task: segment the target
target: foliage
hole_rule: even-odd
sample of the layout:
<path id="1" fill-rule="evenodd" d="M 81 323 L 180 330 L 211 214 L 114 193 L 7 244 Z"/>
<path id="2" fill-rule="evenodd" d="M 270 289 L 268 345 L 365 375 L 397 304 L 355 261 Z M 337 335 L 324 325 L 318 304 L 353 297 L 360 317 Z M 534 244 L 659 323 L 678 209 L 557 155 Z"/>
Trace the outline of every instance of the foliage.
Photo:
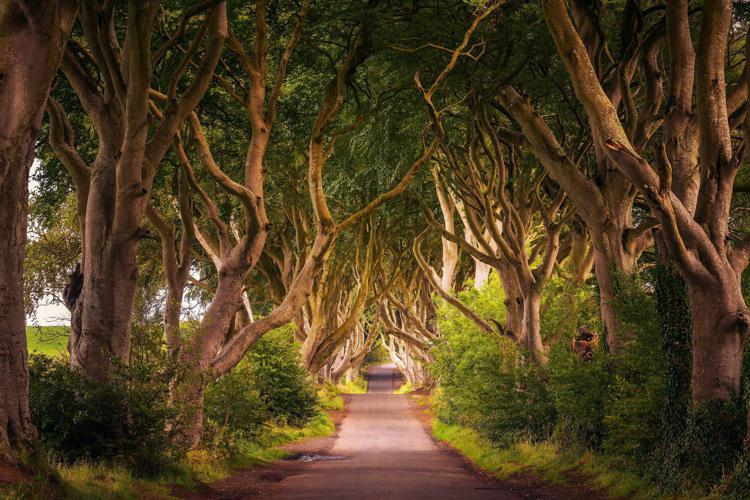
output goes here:
<path id="1" fill-rule="evenodd" d="M 535 366 L 519 364 L 520 353 L 515 344 L 505 338 L 491 337 L 446 303 L 438 307 L 438 323 L 443 339 L 431 350 L 435 360 L 429 368 L 441 387 L 441 396 L 437 405 L 439 418 L 445 422 L 472 427 L 495 442 L 511 442 L 522 437 L 539 440 L 550 436 L 555 411 L 545 383 L 543 370 Z M 462 292 L 459 297 L 483 317 L 494 317 L 502 320 L 504 313 L 502 306 L 504 296 L 498 279 L 494 275 L 482 289 Z"/>
<path id="2" fill-rule="evenodd" d="M 554 448 L 577 454 L 573 463 L 579 463 L 581 454 L 589 454 L 595 463 L 617 460 L 618 467 L 644 476 L 665 490 L 705 491 L 725 475 L 727 481 L 719 488 L 736 496 L 747 486 L 740 473 L 746 465 L 740 448 L 746 429 L 746 407 L 743 399 L 691 409 L 689 403 L 689 349 L 685 348 L 690 316 L 685 318 L 684 288 L 668 269 L 659 269 L 636 277 L 613 273 L 616 292 L 615 309 L 621 322 L 621 337 L 627 339 L 622 350 L 616 356 L 598 348 L 589 362 L 572 353 L 570 342 L 577 325 L 589 322 L 589 309 L 572 305 L 586 303 L 593 293 L 581 289 L 566 298 L 556 292 L 547 296 L 543 319 L 545 339 L 551 344 L 549 362 L 544 368 L 522 363 L 518 348 L 503 339 L 490 338 L 446 304 L 438 308 L 438 323 L 444 340 L 431 351 L 435 358 L 431 368 L 441 387 L 435 392 L 436 432 L 451 442 L 459 442 L 462 450 L 474 441 L 476 447 L 467 451 L 496 468 L 507 467 L 505 453 L 491 459 L 483 448 L 503 446 L 517 454 L 519 445 L 536 449 L 543 440 Z M 501 310 L 503 295 L 497 281 L 484 289 L 460 294 L 460 299 L 486 317 Z M 658 302 L 667 295 L 670 301 Z M 549 462 L 542 468 L 551 471 Z"/>
<path id="3" fill-rule="evenodd" d="M 378 341 L 372 349 L 366 354 L 364 362 L 364 366 L 373 365 L 377 365 L 391 362 L 390 355 L 388 351 L 386 346 L 384 346 L 382 342 Z"/>
<path id="4" fill-rule="evenodd" d="M 596 448 L 600 446 L 604 438 L 606 405 L 614 380 L 610 370 L 610 358 L 601 350 L 597 350 L 591 361 L 585 361 L 571 351 L 569 342 L 559 342 L 553 346 L 548 367 L 549 375 L 549 390 L 557 416 L 555 437 L 563 446 L 574 447 L 579 446 L 585 449 Z"/>
<path id="5" fill-rule="evenodd" d="M 245 357 L 250 366 L 262 399 L 266 402 L 275 423 L 302 426 L 316 414 L 317 401 L 314 389 L 307 373 L 300 364 L 300 345 L 293 340 L 293 329 L 291 324 L 265 334 Z"/>
<path id="6" fill-rule="evenodd" d="M 27 316 L 34 318 L 36 309 L 47 302 L 62 305 L 61 292 L 68 280 L 68 275 L 80 258 L 80 247 L 79 226 L 75 194 L 70 192 L 65 196 L 59 206 L 50 206 L 49 201 L 43 198 L 41 194 L 35 193 L 30 201 L 29 214 L 28 241 L 24 263 L 24 297 Z M 55 216 L 48 216 L 44 213 L 52 210 Z"/>
<path id="7" fill-rule="evenodd" d="M 338 388 L 341 393 L 348 394 L 363 394 L 367 393 L 368 387 L 368 382 L 363 376 L 359 376 L 349 382 L 345 381 L 338 383 Z"/>
<path id="8" fill-rule="evenodd" d="M 612 386 L 605 419 L 607 438 L 604 448 L 610 453 L 625 457 L 637 463 L 644 460 L 660 438 L 661 414 L 665 407 L 666 389 L 666 361 L 662 347 L 659 316 L 653 296 L 644 293 L 644 283 L 636 277 L 630 277 L 614 273 L 617 299 L 614 305 L 622 324 L 622 332 L 631 339 L 625 346 L 623 351 L 615 360 L 615 382 Z"/>
<path id="9" fill-rule="evenodd" d="M 344 401 L 337 387 L 330 383 L 324 383 L 319 389 L 317 395 L 322 409 L 336 411 L 344 409 Z"/>
<path id="10" fill-rule="evenodd" d="M 120 367 L 108 383 L 95 383 L 73 368 L 64 360 L 51 358 L 41 355 L 32 355 L 30 365 L 30 403 L 35 424 L 45 447 L 56 459 L 68 463 L 84 460 L 100 460 L 121 465 L 138 473 L 158 474 L 174 462 L 180 450 L 176 449 L 166 429 L 174 411 L 168 406 L 168 388 L 160 368 L 135 364 L 128 368 Z"/>
<path id="11" fill-rule="evenodd" d="M 302 427 L 318 413 L 318 400 L 311 382 L 299 361 L 299 345 L 293 339 L 293 330 L 290 325 L 270 332 L 257 342 L 235 369 L 209 386 L 205 396 L 205 410 L 207 421 L 206 439 L 210 446 L 228 453 L 234 452 L 245 443 L 257 439 L 272 424 Z"/>
<path id="12" fill-rule="evenodd" d="M 543 292 L 540 319 L 542 333 L 545 341 L 551 343 L 561 342 L 569 345 L 572 334 L 583 324 L 587 324 L 594 330 L 598 330 L 600 321 L 598 307 L 598 300 L 592 286 L 588 284 L 578 284 L 572 283 L 559 276 L 553 276 L 546 285 Z"/>

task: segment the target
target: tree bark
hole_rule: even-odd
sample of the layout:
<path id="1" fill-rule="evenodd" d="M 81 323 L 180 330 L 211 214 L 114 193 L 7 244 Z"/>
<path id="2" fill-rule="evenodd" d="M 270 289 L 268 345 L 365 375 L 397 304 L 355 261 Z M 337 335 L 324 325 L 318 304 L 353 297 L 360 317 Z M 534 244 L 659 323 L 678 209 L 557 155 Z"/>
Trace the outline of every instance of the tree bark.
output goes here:
<path id="1" fill-rule="evenodd" d="M 0 146 L 0 169 L 4 173 L 0 188 L 0 234 L 4 235 L 0 240 L 0 381 L 0 458 L 12 458 L 12 451 L 21 451 L 30 444 L 34 434 L 29 408 L 28 391 L 28 369 L 23 288 L 23 262 L 25 253 L 26 235 L 27 182 L 29 169 L 32 162 L 36 131 L 26 130 L 26 137 L 14 137 L 6 147 Z"/>
<path id="2" fill-rule="evenodd" d="M 3 117 L 0 124 L 0 237 L 0 457 L 11 458 L 28 447 L 34 436 L 29 408 L 28 391 L 28 368 L 23 287 L 23 266 L 25 254 L 27 222 L 28 174 L 34 159 L 34 150 L 47 99 L 78 9 L 78 1 L 32 1 L 16 0 L 5 3 L 0 11 L 0 112 Z"/>
<path id="3" fill-rule="evenodd" d="M 500 279 L 501 284 L 505 297 L 504 302 L 506 315 L 504 328 L 505 332 L 514 337 L 521 339 L 525 337 L 524 318 L 524 298 L 517 278 L 511 267 L 507 262 L 503 261 L 496 271 Z"/>
<path id="4" fill-rule="evenodd" d="M 710 284 L 698 284 L 688 281 L 688 295 L 690 299 L 693 327 L 692 337 L 693 357 L 691 388 L 693 403 L 701 403 L 715 399 L 729 400 L 739 395 L 744 355 L 748 332 L 748 318 L 743 311 L 747 311 L 736 279 L 730 270 L 731 275 L 719 277 Z"/>
<path id="5" fill-rule="evenodd" d="M 540 323 L 541 301 L 541 290 L 534 289 L 528 292 L 525 297 L 523 305 L 523 326 L 526 346 L 531 354 L 532 361 L 538 365 L 546 365 L 547 359 L 542 341 Z"/>
<path id="6" fill-rule="evenodd" d="M 83 275 L 81 295 L 71 304 L 73 333 L 70 340 L 71 362 L 93 380 L 107 380 L 115 363 L 128 364 L 130 352 L 130 325 L 136 291 L 137 263 L 136 258 L 140 240 L 144 235 L 142 224 L 148 205 L 156 171 L 180 127 L 208 89 L 227 34 L 225 2 L 209 3 L 187 15 L 207 12 L 207 30 L 198 32 L 200 37 L 206 34 L 206 44 L 194 43 L 184 57 L 189 62 L 199 47 L 204 47 L 204 54 L 180 96 L 175 92 L 185 72 L 175 70 L 165 95 L 152 89 L 153 63 L 173 46 L 168 42 L 156 53 L 152 53 L 151 46 L 159 2 L 139 2 L 132 0 L 125 5 L 85 3 L 80 17 L 89 62 L 80 61 L 78 51 L 68 50 L 63 60 L 62 70 L 95 129 L 99 140 L 97 157 L 90 169 L 78 156 L 72 144 L 72 137 L 65 137 L 63 146 L 52 144 L 75 182 L 80 204 L 83 192 L 89 193 L 86 198 L 81 270 Z M 114 17 L 121 8 L 128 10 L 124 42 L 117 39 Z M 152 97 L 166 103 L 163 110 L 150 106 Z M 87 171 L 86 177 L 78 174 L 81 169 Z M 89 71 L 97 71 L 96 78 L 90 75 Z M 91 84 L 97 78 L 101 84 Z"/>

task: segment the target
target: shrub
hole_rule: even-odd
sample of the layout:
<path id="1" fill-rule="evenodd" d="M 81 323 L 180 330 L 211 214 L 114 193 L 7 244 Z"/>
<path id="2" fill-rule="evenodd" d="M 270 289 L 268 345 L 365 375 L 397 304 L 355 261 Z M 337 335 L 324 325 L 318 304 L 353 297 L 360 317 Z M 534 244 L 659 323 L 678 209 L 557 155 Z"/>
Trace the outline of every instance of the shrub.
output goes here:
<path id="1" fill-rule="evenodd" d="M 644 466 L 648 463 L 647 457 L 661 438 L 664 419 L 662 414 L 666 400 L 666 359 L 664 353 L 660 323 L 655 298 L 645 292 L 646 285 L 638 278 L 615 273 L 616 301 L 614 305 L 622 326 L 621 336 L 629 338 L 623 347 L 623 351 L 614 358 L 615 380 L 611 388 L 610 400 L 607 405 L 607 413 L 604 419 L 607 430 L 605 449 L 611 454 L 624 457 Z"/>
<path id="2" fill-rule="evenodd" d="M 556 275 L 546 285 L 543 290 L 540 323 L 544 340 L 552 344 L 565 340 L 569 346 L 571 337 L 581 325 L 588 324 L 595 330 L 600 329 L 600 320 L 598 308 L 598 300 L 593 286 L 586 284 L 579 284 L 572 283 Z"/>
<path id="3" fill-rule="evenodd" d="M 733 500 L 737 500 L 750 498 L 750 457 L 746 456 L 736 461 L 731 471 L 727 476 L 722 485 L 717 489 L 716 493 L 719 497 Z"/>
<path id="4" fill-rule="evenodd" d="M 243 363 L 231 372 L 214 382 L 207 390 L 205 396 L 205 414 L 206 422 L 204 439 L 213 445 L 223 448 L 219 451 L 231 451 L 235 446 L 236 442 L 255 439 L 262 433 L 271 417 L 266 401 L 262 397 L 260 391 L 255 385 L 252 372 L 247 363 Z"/>
<path id="5" fill-rule="evenodd" d="M 205 439 L 210 447 L 217 447 L 218 451 L 233 452 L 244 442 L 257 439 L 270 424 L 289 425 L 301 427 L 318 413 L 318 400 L 313 386 L 299 361 L 299 344 L 293 341 L 293 330 L 289 327 L 283 327 L 267 334 L 257 342 L 236 368 L 210 385 L 206 392 L 205 401 L 206 430 Z"/>
<path id="6" fill-rule="evenodd" d="M 555 432 L 556 439 L 565 447 L 599 448 L 605 436 L 605 410 L 614 379 L 610 371 L 610 357 L 601 349 L 597 349 L 591 361 L 586 361 L 572 352 L 569 341 L 560 341 L 551 348 L 549 367 L 549 389 L 558 420 Z"/>
<path id="7" fill-rule="evenodd" d="M 271 416 L 276 423 L 297 426 L 304 426 L 317 413 L 317 399 L 315 389 L 300 361 L 300 346 L 293 338 L 293 328 L 286 326 L 268 333 L 254 346 L 245 358 L 250 367 L 261 398 L 265 400 Z"/>
<path id="8" fill-rule="evenodd" d="M 432 350 L 435 359 L 429 368 L 442 387 L 435 404 L 441 421 L 472 427 L 495 443 L 507 443 L 522 437 L 538 440 L 548 436 L 554 421 L 554 412 L 544 379 L 544 371 L 534 366 L 518 366 L 521 353 L 516 345 L 508 339 L 489 336 L 448 304 L 440 304 L 438 308 L 438 324 L 443 338 Z M 504 320 L 503 293 L 498 278 L 493 274 L 487 284 L 479 291 L 473 289 L 459 294 L 459 298 L 484 317 L 492 317 L 500 322 Z"/>
<path id="9" fill-rule="evenodd" d="M 170 464 L 180 452 L 172 444 L 171 437 L 165 429 L 174 412 L 167 404 L 168 387 L 156 366 L 136 365 L 118 368 L 108 383 L 93 382 L 63 360 L 36 355 L 30 360 L 30 403 L 34 421 L 45 448 L 61 461 L 69 463 L 85 460 L 100 460 L 125 466 L 137 473 L 157 474 Z"/>

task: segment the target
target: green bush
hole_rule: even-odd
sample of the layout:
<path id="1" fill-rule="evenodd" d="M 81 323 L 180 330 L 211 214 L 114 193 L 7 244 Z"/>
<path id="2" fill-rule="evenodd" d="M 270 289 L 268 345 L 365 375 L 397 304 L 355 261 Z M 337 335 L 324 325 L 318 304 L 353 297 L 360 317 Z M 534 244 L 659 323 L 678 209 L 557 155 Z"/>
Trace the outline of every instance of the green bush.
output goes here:
<path id="1" fill-rule="evenodd" d="M 593 286 L 586 284 L 578 284 L 572 283 L 556 275 L 544 287 L 540 320 L 543 339 L 551 344 L 564 341 L 569 345 L 571 337 L 581 325 L 587 324 L 594 330 L 601 331 L 597 297 Z"/>
<path id="2" fill-rule="evenodd" d="M 284 327 L 268 333 L 256 343 L 236 368 L 210 385 L 206 392 L 205 403 L 206 429 L 205 439 L 209 446 L 217 447 L 222 451 L 231 452 L 243 442 L 257 439 L 270 424 L 288 425 L 302 427 L 318 413 L 318 401 L 314 387 L 299 361 L 299 344 L 293 341 L 293 330 L 289 327 Z"/>
<path id="3" fill-rule="evenodd" d="M 550 348 L 549 363 L 542 368 L 526 363 L 522 349 L 507 339 L 487 335 L 449 305 L 438 303 L 437 319 L 442 338 L 431 350 L 434 360 L 430 368 L 440 388 L 435 394 L 435 409 L 441 422 L 471 428 L 494 443 L 505 447 L 521 440 L 537 441 L 552 438 L 562 450 L 603 452 L 623 467 L 654 482 L 665 491 L 712 491 L 728 498 L 749 498 L 748 459 L 741 449 L 747 426 L 747 404 L 750 379 L 745 378 L 742 393 L 730 402 L 713 402 L 696 409 L 690 405 L 690 318 L 685 285 L 671 268 L 657 266 L 635 277 L 613 273 L 616 296 L 614 306 L 621 323 L 622 348 L 616 354 L 608 353 L 605 347 L 596 350 L 591 361 L 584 361 L 571 351 L 570 342 L 580 324 L 597 325 L 595 294 L 585 286 L 577 287 L 554 280 L 545 291 L 542 313 L 543 337 Z M 485 318 L 504 319 L 503 291 L 494 275 L 485 288 L 460 293 L 458 298 Z"/>
<path id="4" fill-rule="evenodd" d="M 69 463 L 85 460 L 104 461 L 122 465 L 138 473 L 157 474 L 170 464 L 181 451 L 173 446 L 171 437 L 166 430 L 167 424 L 174 415 L 168 404 L 168 387 L 156 366 L 138 365 L 118 368 L 109 382 L 103 384 L 92 381 L 61 359 L 55 359 L 40 355 L 32 355 L 30 362 L 30 404 L 34 421 L 44 447 L 58 460 Z"/>
<path id="5" fill-rule="evenodd" d="M 245 359 L 252 371 L 255 383 L 261 397 L 266 403 L 274 423 L 285 424 L 299 427 L 305 425 L 317 412 L 317 402 L 316 391 L 300 361 L 300 346 L 293 338 L 293 329 L 289 325 L 268 333 L 250 350 Z"/>
<path id="6" fill-rule="evenodd" d="M 441 421 L 472 427 L 495 443 L 508 443 L 522 437 L 537 440 L 548 437 L 554 422 L 554 410 L 544 380 L 544 371 L 534 366 L 520 366 L 521 353 L 514 343 L 507 339 L 489 336 L 448 304 L 440 304 L 438 308 L 438 325 L 443 338 L 431 351 L 435 358 L 429 369 L 442 388 L 436 406 Z M 493 274 L 487 284 L 479 291 L 473 289 L 459 294 L 459 298 L 485 318 L 490 317 L 500 322 L 504 321 L 503 294 L 498 278 Z"/>
<path id="7" fill-rule="evenodd" d="M 717 489 L 716 494 L 722 498 L 733 500 L 738 500 L 750 498 L 750 457 L 746 456 L 738 460 L 721 485 Z"/>
<path id="8" fill-rule="evenodd" d="M 579 356 L 573 353 L 568 340 L 556 343 L 551 349 L 549 367 L 549 389 L 558 420 L 555 432 L 556 440 L 565 447 L 598 448 L 604 439 L 605 431 L 605 408 L 615 379 L 610 372 L 610 358 L 602 349 L 598 349 L 590 361 L 585 361 Z"/>
<path id="9" fill-rule="evenodd" d="M 205 393 L 205 416 L 206 420 L 204 440 L 213 446 L 223 448 L 219 451 L 230 451 L 236 447 L 237 442 L 256 439 L 264 430 L 271 417 L 268 406 L 261 396 L 260 390 L 256 387 L 252 372 L 247 363 L 243 363 L 230 373 L 222 377 L 211 385 Z"/>
<path id="10" fill-rule="evenodd" d="M 615 273 L 616 301 L 614 305 L 622 326 L 621 337 L 625 339 L 623 350 L 613 359 L 615 380 L 611 387 L 605 420 L 607 432 L 605 448 L 608 453 L 623 457 L 645 466 L 648 462 L 647 458 L 662 436 L 663 412 L 667 395 L 666 390 L 666 363 L 661 336 L 660 322 L 655 298 L 644 291 L 646 287 L 640 279 Z"/>

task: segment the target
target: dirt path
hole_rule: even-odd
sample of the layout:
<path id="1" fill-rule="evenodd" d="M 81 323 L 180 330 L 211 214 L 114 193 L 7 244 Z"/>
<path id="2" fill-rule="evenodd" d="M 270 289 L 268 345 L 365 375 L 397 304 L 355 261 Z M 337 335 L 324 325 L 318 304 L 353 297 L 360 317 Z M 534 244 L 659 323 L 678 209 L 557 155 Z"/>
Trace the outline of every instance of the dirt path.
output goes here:
<path id="1" fill-rule="evenodd" d="M 420 414 L 409 396 L 391 394 L 397 385 L 396 370 L 391 364 L 371 368 L 369 372 L 369 393 L 349 396 L 346 415 L 337 415 L 341 425 L 338 433 L 332 437 L 305 441 L 287 448 L 295 455 L 292 460 L 281 461 L 268 466 L 240 472 L 222 481 L 201 487 L 198 491 L 177 493 L 182 498 L 239 499 L 243 498 L 314 499 L 485 499 L 555 499 L 584 498 L 592 500 L 597 496 L 570 486 L 555 486 L 542 483 L 530 476 L 498 481 L 475 472 L 462 456 L 434 442 L 420 420 Z"/>

